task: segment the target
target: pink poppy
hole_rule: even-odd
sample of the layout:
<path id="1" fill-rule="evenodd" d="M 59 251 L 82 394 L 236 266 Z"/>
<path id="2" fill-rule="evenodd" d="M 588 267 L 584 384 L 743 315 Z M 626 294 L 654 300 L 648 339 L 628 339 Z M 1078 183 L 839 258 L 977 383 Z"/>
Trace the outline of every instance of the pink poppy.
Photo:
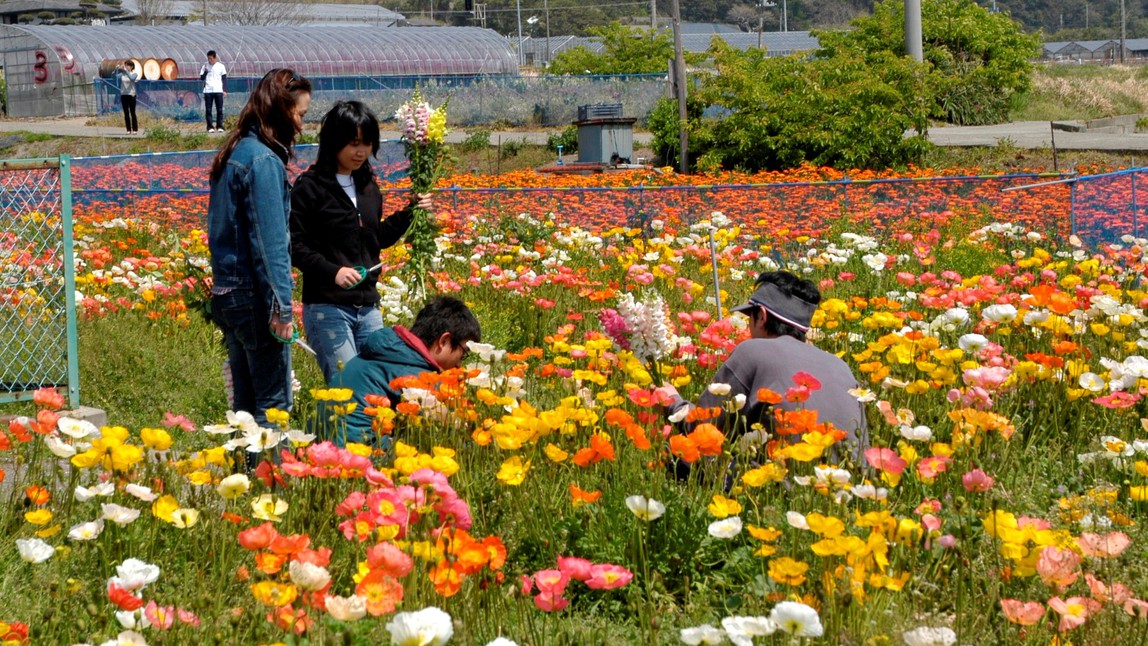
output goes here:
<path id="1" fill-rule="evenodd" d="M 1081 557 L 1075 552 L 1071 550 L 1063 550 L 1051 545 L 1041 550 L 1036 566 L 1037 572 L 1044 583 L 1057 590 L 1063 590 L 1077 580 L 1080 574 L 1079 568 Z"/>
<path id="2" fill-rule="evenodd" d="M 965 473 L 962 477 L 962 484 L 967 492 L 974 493 L 972 492 L 982 493 L 990 490 L 994 483 L 994 479 L 978 468 Z"/>
<path id="3" fill-rule="evenodd" d="M 367 499 L 365 493 L 358 491 L 351 491 L 343 501 L 336 506 L 335 510 L 338 515 L 343 516 L 353 515 L 357 511 L 366 505 Z"/>
<path id="4" fill-rule="evenodd" d="M 198 616 L 192 612 L 181 608 L 176 608 L 176 615 L 179 621 L 193 627 L 198 627 L 200 624 L 200 620 Z"/>
<path id="5" fill-rule="evenodd" d="M 541 592 L 534 597 L 534 603 L 539 609 L 548 612 L 554 612 L 562 610 L 568 605 L 569 601 L 558 593 Z"/>
<path id="6" fill-rule="evenodd" d="M 1096 558 L 1110 558 L 1118 556 L 1130 546 L 1131 540 L 1125 533 L 1117 531 L 1106 534 L 1084 533 L 1076 540 L 1084 555 Z"/>
<path id="7" fill-rule="evenodd" d="M 1108 395 L 1091 399 L 1091 402 L 1111 409 L 1121 409 L 1130 407 L 1136 404 L 1142 397 L 1138 394 L 1133 394 L 1123 391 L 1115 391 Z"/>
<path id="8" fill-rule="evenodd" d="M 577 557 L 558 557 L 558 569 L 567 575 L 572 579 L 585 582 L 591 578 L 593 565 L 589 560 Z"/>
<path id="9" fill-rule="evenodd" d="M 183 415 L 176 415 L 169 411 L 165 412 L 162 424 L 167 428 L 171 428 L 177 426 L 187 432 L 192 432 L 196 430 L 195 424 L 190 419 Z"/>
<path id="10" fill-rule="evenodd" d="M 1128 587 L 1115 581 L 1111 586 L 1105 584 L 1090 573 L 1085 573 L 1085 579 L 1088 586 L 1093 597 L 1102 602 L 1110 602 L 1116 605 L 1121 606 L 1132 597 L 1132 592 Z"/>
<path id="11" fill-rule="evenodd" d="M 1123 609 L 1127 614 L 1141 618 L 1148 618 L 1148 602 L 1139 599 L 1131 598 L 1124 602 Z"/>
<path id="12" fill-rule="evenodd" d="M 633 573 L 628 569 L 618 565 L 610 564 L 595 564 L 592 568 L 592 575 L 590 579 L 586 581 L 587 586 L 593 589 L 614 589 L 622 587 L 628 584 L 633 579 Z"/>
<path id="13" fill-rule="evenodd" d="M 367 550 L 367 564 L 372 571 L 377 570 L 396 579 L 400 579 L 405 576 L 413 569 L 414 563 L 412 557 L 391 543 L 386 542 L 375 545 Z"/>
<path id="14" fill-rule="evenodd" d="M 868 462 L 873 468 L 895 475 L 902 473 L 907 464 L 896 452 L 888 448 L 882 447 L 873 447 L 865 450 L 865 457 Z"/>
<path id="15" fill-rule="evenodd" d="M 520 591 L 523 596 L 527 596 L 533 593 L 533 580 L 530 576 L 524 575 L 520 575 Z"/>
<path id="16" fill-rule="evenodd" d="M 144 609 L 144 617 L 155 627 L 165 630 L 169 629 L 172 625 L 175 618 L 175 610 L 173 606 L 159 606 L 153 599 L 147 603 Z"/>
<path id="17" fill-rule="evenodd" d="M 1102 605 L 1099 601 L 1086 597 L 1072 597 L 1063 600 L 1057 596 L 1049 600 L 1048 605 L 1062 617 L 1057 630 L 1064 632 L 1075 628 L 1081 625 L 1092 615 L 1100 611 Z"/>
<path id="18" fill-rule="evenodd" d="M 930 479 L 934 478 L 941 473 L 946 471 L 952 460 L 946 456 L 930 456 L 917 463 L 917 468 L 918 474 L 921 478 Z"/>
<path id="19" fill-rule="evenodd" d="M 556 596 L 561 594 L 565 589 L 570 579 L 568 575 L 556 569 L 548 569 L 535 572 L 533 579 L 535 584 L 541 592 L 551 594 Z"/>

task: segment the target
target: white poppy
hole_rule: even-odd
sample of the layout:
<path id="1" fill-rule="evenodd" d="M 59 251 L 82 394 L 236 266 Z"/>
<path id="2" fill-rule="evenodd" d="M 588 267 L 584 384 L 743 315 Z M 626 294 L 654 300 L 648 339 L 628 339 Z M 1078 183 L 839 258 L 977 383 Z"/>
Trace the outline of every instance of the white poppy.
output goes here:
<path id="1" fill-rule="evenodd" d="M 17 539 L 15 541 L 19 554 L 22 559 L 30 563 L 41 563 L 47 560 L 53 556 L 55 552 L 55 548 L 39 538 L 33 538 L 29 539 Z"/>

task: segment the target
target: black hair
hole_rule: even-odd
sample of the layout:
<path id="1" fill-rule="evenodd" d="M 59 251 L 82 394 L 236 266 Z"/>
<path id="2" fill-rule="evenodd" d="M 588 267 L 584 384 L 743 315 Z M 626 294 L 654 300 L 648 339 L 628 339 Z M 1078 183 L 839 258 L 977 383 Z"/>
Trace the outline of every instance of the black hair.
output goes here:
<path id="1" fill-rule="evenodd" d="M 452 349 L 469 341 L 481 342 L 481 328 L 479 322 L 469 308 L 459 299 L 448 296 L 438 296 L 431 299 L 418 313 L 410 331 L 429 348 L 443 333 L 450 333 Z"/>
<path id="2" fill-rule="evenodd" d="M 135 67 L 135 62 L 129 59 L 123 62 L 123 65 L 129 69 L 134 69 Z"/>
<path id="3" fill-rule="evenodd" d="M 315 164 L 318 169 L 334 174 L 338 168 L 337 156 L 352 140 L 359 139 L 371 145 L 371 156 L 376 158 L 380 145 L 379 123 L 376 116 L 363 102 L 352 100 L 338 101 L 323 117 L 319 134 L 319 148 Z M 360 187 L 372 178 L 373 174 L 369 162 L 351 173 Z"/>
<path id="4" fill-rule="evenodd" d="M 821 295 L 819 290 L 813 282 L 786 271 L 771 271 L 762 273 L 756 280 L 757 288 L 766 283 L 774 284 L 786 297 L 794 297 L 816 306 L 821 302 Z M 804 342 L 806 338 L 806 331 L 800 329 L 773 316 L 766 315 L 765 330 L 768 335 L 789 336 Z M 761 315 L 761 308 L 756 308 L 750 315 L 756 322 L 756 317 Z"/>
<path id="5" fill-rule="evenodd" d="M 217 58 L 217 52 L 214 50 L 208 50 L 206 54 L 208 56 L 216 56 Z"/>

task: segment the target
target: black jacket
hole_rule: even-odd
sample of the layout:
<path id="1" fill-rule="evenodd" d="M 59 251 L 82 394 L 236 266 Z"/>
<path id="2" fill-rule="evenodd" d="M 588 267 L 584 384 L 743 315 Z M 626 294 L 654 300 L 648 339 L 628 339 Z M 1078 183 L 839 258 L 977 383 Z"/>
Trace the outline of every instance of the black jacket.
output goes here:
<path id="1" fill-rule="evenodd" d="M 376 287 L 378 272 L 374 272 L 354 288 L 344 289 L 335 284 L 335 277 L 341 266 L 370 268 L 378 262 L 380 251 L 397 243 L 406 232 L 412 221 L 413 212 L 410 205 L 382 220 L 382 196 L 372 173 L 361 171 L 354 173 L 357 190 L 358 209 L 339 185 L 334 173 L 322 172 L 313 166 L 299 176 L 292 189 L 290 223 L 292 264 L 302 272 L 302 299 L 304 303 L 351 305 L 372 305 L 378 303 L 379 297 Z"/>

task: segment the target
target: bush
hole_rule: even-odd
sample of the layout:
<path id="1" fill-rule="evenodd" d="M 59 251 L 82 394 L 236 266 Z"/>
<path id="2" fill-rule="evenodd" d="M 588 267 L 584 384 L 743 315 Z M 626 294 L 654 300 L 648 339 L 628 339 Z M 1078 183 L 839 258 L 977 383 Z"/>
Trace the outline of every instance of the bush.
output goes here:
<path id="1" fill-rule="evenodd" d="M 501 143 L 500 147 L 499 154 L 502 159 L 505 159 L 517 156 L 521 151 L 526 143 L 525 137 L 517 140 L 509 139 Z"/>
<path id="2" fill-rule="evenodd" d="M 476 152 L 487 149 L 490 144 L 490 139 L 492 132 L 490 129 L 480 128 L 469 132 L 463 142 L 458 144 L 458 148 L 461 152 L 468 153 Z"/>
<path id="3" fill-rule="evenodd" d="M 565 155 L 577 152 L 578 148 L 578 127 L 575 125 L 570 125 L 558 134 L 553 134 L 548 137 L 546 145 L 547 149 L 554 152 L 558 152 L 558 147 L 562 145 L 562 151 Z"/>
<path id="4" fill-rule="evenodd" d="M 888 52 L 873 54 L 866 59 L 846 54 L 811 60 L 795 56 L 770 58 L 761 50 L 740 51 L 721 44 L 712 49 L 718 74 L 704 77 L 694 99 L 721 118 L 690 116 L 690 149 L 699 169 L 777 170 L 809 164 L 849 168 L 876 168 L 901 167 L 920 160 L 929 145 L 923 134 L 931 101 L 922 65 Z M 667 149 L 669 142 L 663 134 L 655 144 Z M 659 112 L 658 118 L 667 124 L 670 120 Z M 905 137 L 908 130 L 917 130 L 917 135 Z"/>
<path id="5" fill-rule="evenodd" d="M 655 106 L 647 118 L 647 126 L 653 135 L 651 146 L 660 164 L 677 167 L 679 163 L 680 149 L 679 108 L 676 98 L 662 98 Z M 692 122 L 702 117 L 703 107 L 695 95 L 687 95 L 687 120 Z"/>

